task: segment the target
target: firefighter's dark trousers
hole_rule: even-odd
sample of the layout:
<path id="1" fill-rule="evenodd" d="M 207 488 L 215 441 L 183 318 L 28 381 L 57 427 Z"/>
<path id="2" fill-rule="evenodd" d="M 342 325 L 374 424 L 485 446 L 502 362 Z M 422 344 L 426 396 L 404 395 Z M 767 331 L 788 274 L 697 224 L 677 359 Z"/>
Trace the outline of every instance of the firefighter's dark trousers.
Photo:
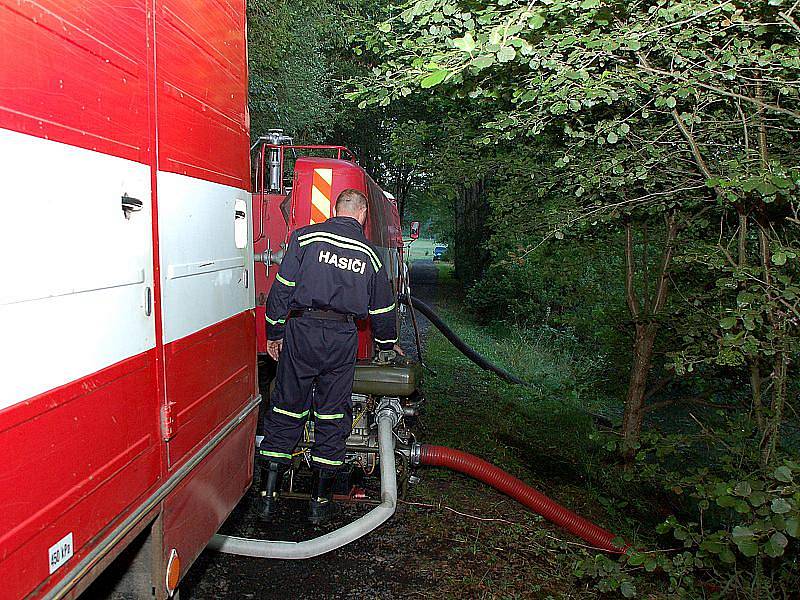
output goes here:
<path id="1" fill-rule="evenodd" d="M 292 454 L 304 431 L 306 420 L 314 420 L 314 441 L 311 456 L 313 466 L 330 470 L 337 469 L 343 462 L 345 455 L 345 444 L 352 428 L 352 408 L 351 397 L 358 340 L 356 326 L 351 322 L 334 321 L 305 317 L 287 319 L 284 342 L 277 368 L 276 386 L 263 422 L 264 437 L 259 448 L 260 458 L 282 463 L 290 462 Z"/>

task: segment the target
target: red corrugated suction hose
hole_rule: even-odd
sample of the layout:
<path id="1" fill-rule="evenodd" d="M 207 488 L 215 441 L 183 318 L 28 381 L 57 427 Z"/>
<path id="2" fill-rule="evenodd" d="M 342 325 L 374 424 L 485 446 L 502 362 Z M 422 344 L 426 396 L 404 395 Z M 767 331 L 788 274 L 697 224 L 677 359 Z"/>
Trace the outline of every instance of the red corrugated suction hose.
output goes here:
<path id="1" fill-rule="evenodd" d="M 625 553 L 628 546 L 617 546 L 611 542 L 618 537 L 572 512 L 501 469 L 469 453 L 441 446 L 422 444 L 419 453 L 419 462 L 423 465 L 446 467 L 472 477 L 493 487 L 516 500 L 533 511 L 584 540 L 591 545 L 608 552 L 620 554 Z"/>

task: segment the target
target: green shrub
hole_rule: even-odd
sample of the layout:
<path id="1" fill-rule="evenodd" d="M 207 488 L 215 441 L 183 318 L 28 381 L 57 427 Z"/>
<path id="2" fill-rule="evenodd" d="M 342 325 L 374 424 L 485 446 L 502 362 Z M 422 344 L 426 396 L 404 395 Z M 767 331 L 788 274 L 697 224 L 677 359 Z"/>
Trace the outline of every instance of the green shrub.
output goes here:
<path id="1" fill-rule="evenodd" d="M 603 560 L 583 561 L 579 566 L 577 575 L 591 579 L 602 589 L 617 589 L 635 570 L 660 573 L 669 579 L 669 592 L 691 597 L 702 594 L 711 597 L 774 598 L 789 597 L 800 588 L 800 465 L 786 456 L 773 467 L 759 468 L 758 444 L 753 443 L 757 428 L 745 417 L 728 420 L 719 414 L 708 414 L 708 421 L 698 434 L 662 435 L 652 433 L 645 435 L 637 456 L 636 468 L 626 473 L 633 491 L 645 485 L 658 485 L 664 492 L 657 505 L 670 507 L 671 512 L 655 530 L 665 538 L 662 545 L 672 549 L 661 553 L 633 550 L 615 566 Z M 606 448 L 613 453 L 615 440 L 609 438 Z M 698 452 L 706 457 L 702 462 L 695 458 Z"/>

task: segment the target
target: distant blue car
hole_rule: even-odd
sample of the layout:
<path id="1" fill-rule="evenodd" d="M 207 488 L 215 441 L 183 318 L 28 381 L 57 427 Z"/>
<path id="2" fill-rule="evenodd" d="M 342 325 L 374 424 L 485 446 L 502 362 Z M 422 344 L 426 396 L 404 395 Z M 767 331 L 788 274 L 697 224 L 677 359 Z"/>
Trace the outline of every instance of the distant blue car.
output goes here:
<path id="1" fill-rule="evenodd" d="M 435 246 L 433 253 L 433 261 L 440 261 L 444 259 L 445 254 L 447 250 L 447 246 Z"/>

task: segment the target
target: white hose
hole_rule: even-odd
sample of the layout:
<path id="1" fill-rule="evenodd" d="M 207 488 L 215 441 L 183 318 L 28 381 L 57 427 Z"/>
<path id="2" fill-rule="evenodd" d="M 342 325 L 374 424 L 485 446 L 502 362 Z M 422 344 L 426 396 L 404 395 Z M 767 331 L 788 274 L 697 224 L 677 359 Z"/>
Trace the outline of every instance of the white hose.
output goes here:
<path id="1" fill-rule="evenodd" d="M 303 559 L 312 558 L 342 547 L 371 532 L 394 515 L 397 503 L 397 488 L 393 428 L 397 421 L 397 415 L 389 410 L 379 411 L 377 417 L 381 478 L 381 504 L 357 520 L 330 533 L 307 541 L 297 542 L 258 540 L 216 534 L 207 547 L 220 552 L 245 556 L 276 559 Z"/>

